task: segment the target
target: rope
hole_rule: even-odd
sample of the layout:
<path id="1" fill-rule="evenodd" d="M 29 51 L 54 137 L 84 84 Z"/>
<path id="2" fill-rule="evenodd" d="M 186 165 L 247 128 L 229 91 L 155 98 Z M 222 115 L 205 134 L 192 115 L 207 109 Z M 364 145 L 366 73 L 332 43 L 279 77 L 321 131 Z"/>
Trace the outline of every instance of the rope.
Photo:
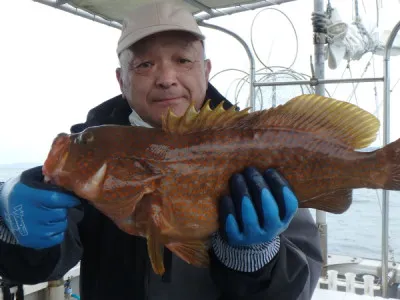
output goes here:
<path id="1" fill-rule="evenodd" d="M 314 33 L 327 33 L 327 21 L 328 23 L 327 17 L 325 13 L 320 13 L 312 12 L 312 19 L 311 17 L 313 29 Z"/>
<path id="2" fill-rule="evenodd" d="M 352 92 L 349 96 L 348 101 L 351 102 L 351 98 L 354 96 L 357 107 L 358 105 L 359 107 L 358 100 L 356 92 L 359 83 L 356 84 L 353 82 L 351 83 L 353 88 Z M 347 65 L 348 71 L 349 69 L 350 78 L 353 78 L 353 76 L 351 68 L 349 61 Z M 363 76 L 365 72 L 364 72 L 362 76 L 361 77 Z"/>
<path id="3" fill-rule="evenodd" d="M 355 12 L 355 18 L 356 22 L 360 19 L 359 15 L 359 11 L 358 0 L 354 0 L 354 2 L 355 8 L 354 6 Z"/>
<path id="4" fill-rule="evenodd" d="M 372 53 L 370 59 L 367 63 L 365 67 L 363 72 L 360 77 L 363 78 L 368 69 L 371 64 L 371 60 L 375 58 L 374 57 Z M 355 83 L 357 84 L 352 83 L 353 87 L 353 90 L 351 94 L 349 95 L 348 100 L 349 101 L 351 101 L 352 96 L 355 95 L 357 89 L 360 82 Z M 348 67 L 350 72 L 350 77 L 353 78 L 352 75 L 350 65 L 350 63 L 348 63 Z"/>
<path id="5" fill-rule="evenodd" d="M 327 18 L 330 19 L 332 15 L 333 8 L 332 7 L 331 2 L 332 1 L 328 0 L 326 11 L 326 13 L 325 13 Z"/>
<path id="6" fill-rule="evenodd" d="M 397 85 L 400 80 L 400 77 L 396 82 L 391 89 L 391 91 L 392 93 L 394 89 Z"/>

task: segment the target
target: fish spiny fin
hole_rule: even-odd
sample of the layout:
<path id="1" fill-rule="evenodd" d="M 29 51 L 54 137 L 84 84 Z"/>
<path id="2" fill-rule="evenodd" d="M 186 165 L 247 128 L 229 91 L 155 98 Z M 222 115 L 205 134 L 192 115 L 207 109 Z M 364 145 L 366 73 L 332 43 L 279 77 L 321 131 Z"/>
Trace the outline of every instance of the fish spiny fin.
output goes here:
<path id="1" fill-rule="evenodd" d="M 240 111 L 236 111 L 236 107 L 234 106 L 226 110 L 223 107 L 223 101 L 214 109 L 210 109 L 210 100 L 207 100 L 200 111 L 196 111 L 193 101 L 186 111 L 183 116 L 179 117 L 174 114 L 171 110 L 168 110 L 167 114 L 162 117 L 162 128 L 164 132 L 183 134 L 203 131 L 209 129 L 214 129 L 231 127 L 241 119 L 247 116 L 250 108 Z"/>
<path id="2" fill-rule="evenodd" d="M 330 98 L 314 94 L 297 96 L 284 104 L 271 109 L 250 113 L 246 119 L 239 121 L 238 127 L 242 121 L 252 129 L 280 128 L 301 130 L 335 138 L 352 148 L 357 149 L 363 148 L 369 146 L 376 138 L 380 125 L 379 120 L 372 114 L 351 103 Z"/>
<path id="3" fill-rule="evenodd" d="M 149 229 L 149 231 L 147 237 L 147 248 L 152 267 L 155 274 L 160 275 L 164 274 L 165 270 L 163 259 L 163 246 L 160 242 L 159 240 L 159 236 L 156 231 L 156 230 Z"/>
<path id="4" fill-rule="evenodd" d="M 194 107 L 194 103 L 191 104 L 183 116 L 179 117 L 169 110 L 167 115 L 163 117 L 163 128 L 164 132 L 183 134 L 203 131 L 209 129 L 240 128 L 265 129 L 270 128 L 280 128 L 306 131 L 338 139 L 351 148 L 358 149 L 369 146 L 375 139 L 380 126 L 379 120 L 372 114 L 351 103 L 313 94 L 296 97 L 277 107 L 249 113 L 250 107 L 240 111 L 236 111 L 234 106 L 227 110 L 223 109 L 223 101 L 213 110 L 209 107 L 210 99 L 205 104 L 198 113 Z"/>
<path id="5" fill-rule="evenodd" d="M 206 242 L 198 241 L 186 241 L 188 242 L 176 243 L 169 243 L 165 245 L 172 252 L 186 262 L 193 265 L 197 267 L 207 267 L 209 264 L 209 260 L 208 247 Z"/>

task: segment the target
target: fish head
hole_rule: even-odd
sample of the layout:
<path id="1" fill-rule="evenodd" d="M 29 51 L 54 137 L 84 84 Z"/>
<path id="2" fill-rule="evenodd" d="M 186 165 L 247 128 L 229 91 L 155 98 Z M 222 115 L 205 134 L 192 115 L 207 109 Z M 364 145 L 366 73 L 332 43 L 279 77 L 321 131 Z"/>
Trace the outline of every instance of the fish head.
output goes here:
<path id="1" fill-rule="evenodd" d="M 54 139 L 47 157 L 43 165 L 42 170 L 45 182 L 48 182 L 72 191 L 79 196 L 89 199 L 94 199 L 99 192 L 106 175 L 107 167 L 105 159 L 106 156 L 104 152 L 105 144 L 101 145 L 101 140 L 96 133 L 96 128 L 88 128 L 79 133 L 70 134 L 62 133 L 58 134 Z"/>

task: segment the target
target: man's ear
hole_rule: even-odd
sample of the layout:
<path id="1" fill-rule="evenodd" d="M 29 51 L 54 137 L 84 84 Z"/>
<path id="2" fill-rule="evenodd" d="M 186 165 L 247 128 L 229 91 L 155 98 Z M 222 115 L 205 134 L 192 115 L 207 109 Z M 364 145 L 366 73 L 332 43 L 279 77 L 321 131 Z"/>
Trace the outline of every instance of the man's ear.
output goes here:
<path id="1" fill-rule="evenodd" d="M 121 68 L 117 68 L 116 71 L 116 77 L 120 87 L 121 92 L 123 93 L 123 83 L 121 73 Z"/>
<path id="2" fill-rule="evenodd" d="M 209 81 L 209 77 L 211 70 L 212 66 L 211 61 L 210 59 L 206 59 L 204 63 L 206 81 L 207 82 Z"/>

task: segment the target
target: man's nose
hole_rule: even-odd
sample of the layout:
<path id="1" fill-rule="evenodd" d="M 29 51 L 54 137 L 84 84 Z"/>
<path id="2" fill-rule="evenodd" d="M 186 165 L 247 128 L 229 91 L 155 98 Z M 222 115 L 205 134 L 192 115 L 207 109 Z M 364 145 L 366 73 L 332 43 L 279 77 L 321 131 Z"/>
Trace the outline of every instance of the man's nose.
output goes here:
<path id="1" fill-rule="evenodd" d="M 164 63 L 159 66 L 159 67 L 157 71 L 156 85 L 162 88 L 169 88 L 169 87 L 177 84 L 177 73 L 175 69 L 172 64 L 168 63 Z"/>

